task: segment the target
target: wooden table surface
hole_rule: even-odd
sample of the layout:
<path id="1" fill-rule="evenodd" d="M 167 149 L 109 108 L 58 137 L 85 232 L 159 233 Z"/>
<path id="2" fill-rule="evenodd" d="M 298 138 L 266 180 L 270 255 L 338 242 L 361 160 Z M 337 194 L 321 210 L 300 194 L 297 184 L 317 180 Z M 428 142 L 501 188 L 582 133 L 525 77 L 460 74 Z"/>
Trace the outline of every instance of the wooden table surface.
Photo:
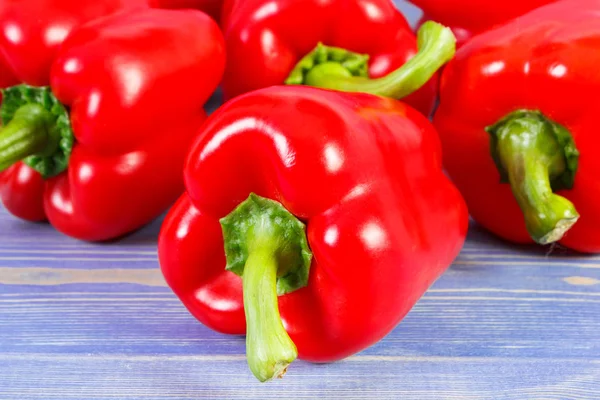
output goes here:
<path id="1" fill-rule="evenodd" d="M 244 338 L 216 334 L 194 320 L 165 285 L 158 269 L 155 244 L 160 221 L 116 244 L 92 245 L 58 235 L 50 226 L 21 223 L 0 210 L 0 399 L 12 400 L 55 399 L 291 399 L 314 398 L 353 399 L 600 399 L 600 258 L 575 256 L 556 249 L 548 256 L 538 249 L 510 247 L 473 227 L 466 248 L 448 272 L 428 292 L 396 329 L 376 346 L 339 363 L 322 366 L 296 361 L 283 380 L 259 385 L 246 367 Z"/>
<path id="2" fill-rule="evenodd" d="M 0 209 L 0 400 L 177 399 L 420 399 L 600 399 L 600 257 L 580 256 L 557 250 L 509 246 L 472 226 L 466 247 L 449 271 L 427 292 L 396 330 L 375 346 L 344 361 L 328 365 L 315 365 L 296 360 L 283 380 L 259 385 L 246 366 L 244 339 L 214 333 L 194 320 L 165 285 L 158 268 L 155 246 L 160 220 L 117 243 L 100 245 L 79 242 L 56 233 L 49 225 L 21 223 Z"/>

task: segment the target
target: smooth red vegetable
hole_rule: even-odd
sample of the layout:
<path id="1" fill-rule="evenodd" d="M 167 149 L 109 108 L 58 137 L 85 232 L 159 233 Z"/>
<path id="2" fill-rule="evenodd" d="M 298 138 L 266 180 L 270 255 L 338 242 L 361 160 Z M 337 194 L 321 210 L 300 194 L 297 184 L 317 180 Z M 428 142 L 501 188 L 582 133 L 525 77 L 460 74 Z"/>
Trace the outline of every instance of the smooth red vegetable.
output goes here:
<path id="1" fill-rule="evenodd" d="M 541 6 L 552 3 L 558 0 L 508 0 L 496 1 L 474 0 L 408 0 L 425 11 L 422 21 L 433 20 L 451 27 L 458 39 L 458 43 L 461 45 L 472 36 L 509 21 Z"/>
<path id="2" fill-rule="evenodd" d="M 417 52 L 417 41 L 407 22 L 390 0 L 228 0 L 223 8 L 222 27 L 226 38 L 228 63 L 223 83 L 224 96 L 230 98 L 259 88 L 287 83 L 333 88 L 339 80 L 354 76 L 356 91 L 368 91 L 374 94 L 382 94 L 371 86 L 367 89 L 359 86 L 368 79 L 385 77 L 414 57 Z M 426 85 L 404 100 L 428 116 L 432 110 L 437 94 L 437 74 Z M 291 77 L 292 72 L 300 69 L 302 74 Z M 327 72 L 319 65 L 330 64 Z M 342 48 L 346 57 L 338 56 Z M 312 79 L 316 73 L 321 75 L 319 79 Z"/>
<path id="3" fill-rule="evenodd" d="M 207 13 L 217 21 L 220 21 L 221 15 L 221 11 L 224 0 L 149 0 L 149 4 L 154 7 L 173 9 L 195 9 L 203 11 Z"/>
<path id="4" fill-rule="evenodd" d="M 597 71 L 600 60 L 600 53 L 594 50 L 600 48 L 599 0 L 580 0 L 575 8 L 572 2 L 561 2 L 543 7 L 506 25 L 475 37 L 459 50 L 455 59 L 446 67 L 441 84 L 441 103 L 434 120 L 444 143 L 445 166 L 466 198 L 471 213 L 478 222 L 501 237 L 519 243 L 544 243 L 559 242 L 570 248 L 585 252 L 600 252 L 600 212 L 597 201 L 600 196 L 600 159 L 598 155 L 600 143 L 596 124 L 598 101 L 593 94 L 600 86 L 600 76 Z"/>
<path id="5" fill-rule="evenodd" d="M 27 84 L 5 88 L 1 112 L 4 126 L 0 131 L 0 171 L 0 198 L 8 210 L 18 217 L 34 221 L 47 219 L 62 233 L 84 240 L 103 240 L 120 236 L 142 226 L 166 210 L 183 190 L 181 172 L 184 156 L 196 131 L 205 118 L 202 106 L 217 86 L 224 70 L 224 42 L 216 23 L 200 11 L 157 10 L 144 7 L 125 10 L 131 3 L 113 1 L 86 3 L 67 1 L 0 2 L 0 49 L 14 77 Z M 94 18 L 118 10 L 122 11 L 106 18 Z M 43 24 L 35 15 L 44 14 Z"/>
<path id="6" fill-rule="evenodd" d="M 164 276 L 172 289 L 196 318 L 215 330 L 231 334 L 247 334 L 248 363 L 255 376 L 262 381 L 281 375 L 296 356 L 315 362 L 336 361 L 368 347 L 389 333 L 454 259 L 464 242 L 468 222 L 467 211 L 461 196 L 442 172 L 439 139 L 428 120 L 409 106 L 394 100 L 366 94 L 352 94 L 307 87 L 275 87 L 240 96 L 219 109 L 203 128 L 188 157 L 184 171 L 187 191 L 168 215 L 159 238 L 159 256 Z"/>

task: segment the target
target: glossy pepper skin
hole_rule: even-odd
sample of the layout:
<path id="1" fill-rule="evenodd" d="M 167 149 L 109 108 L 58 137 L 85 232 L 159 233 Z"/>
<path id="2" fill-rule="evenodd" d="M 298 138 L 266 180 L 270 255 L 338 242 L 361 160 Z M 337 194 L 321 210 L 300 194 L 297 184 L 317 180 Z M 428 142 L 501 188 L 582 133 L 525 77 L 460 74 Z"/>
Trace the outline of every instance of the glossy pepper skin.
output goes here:
<path id="1" fill-rule="evenodd" d="M 513 0 L 493 1 L 471 0 L 408 0 L 425 11 L 422 21 L 431 19 L 451 27 L 457 36 L 459 45 L 461 45 L 474 35 L 509 21 L 537 8 L 558 1 L 556 0 Z"/>
<path id="2" fill-rule="evenodd" d="M 196 131 L 206 117 L 202 106 L 217 86 L 224 70 L 224 43 L 217 24 L 205 14 L 198 11 L 159 10 L 122 4 L 121 12 L 76 26 L 93 15 L 99 17 L 98 10 L 110 9 L 116 2 L 99 2 L 84 6 L 79 2 L 33 1 L 42 10 L 47 10 L 45 24 L 36 24 L 21 2 L 3 2 L 0 8 L 4 35 L 0 37 L 0 47 L 13 76 L 32 87 L 17 86 L 4 91 L 3 117 L 9 102 L 7 93 L 18 99 L 21 92 L 50 93 L 69 112 L 63 123 L 74 136 L 72 151 L 64 157 L 66 168 L 57 170 L 54 155 L 50 156 L 50 169 L 35 170 L 21 161 L 15 144 L 9 140 L 16 120 L 14 116 L 0 131 L 0 169 L 8 167 L 0 176 L 0 198 L 8 210 L 17 217 L 33 221 L 48 220 L 59 231 L 78 239 L 96 241 L 112 239 L 137 229 L 162 213 L 177 199 L 183 189 L 181 173 L 184 157 Z M 46 41 L 51 32 L 68 32 L 60 47 Z M 48 132 L 58 126 L 58 120 L 46 126 Z M 20 31 L 22 35 L 11 34 L 7 26 Z M 31 151 L 25 161 L 40 154 Z M 56 146 L 51 139 L 47 139 L 49 147 Z M 42 131 L 32 132 L 41 137 Z"/>
<path id="3" fill-rule="evenodd" d="M 404 64 L 417 53 L 417 44 L 415 36 L 404 17 L 389 0 L 230 0 L 225 2 L 222 20 L 222 28 L 226 39 L 228 63 L 223 82 L 223 91 L 226 99 L 263 87 L 284 84 L 295 66 L 319 44 L 341 48 L 357 54 L 368 56 L 368 77 L 375 78 L 385 76 Z M 438 75 L 436 75 L 418 91 L 403 100 L 428 116 L 435 102 Z"/>
<path id="4" fill-rule="evenodd" d="M 569 248 L 584 252 L 600 252 L 600 215 L 597 199 L 600 195 L 598 141 L 596 120 L 599 102 L 592 94 L 600 85 L 600 77 L 597 72 L 600 56 L 593 49 L 600 48 L 600 27 L 597 16 L 600 11 L 600 0 L 581 0 L 575 8 L 571 2 L 556 3 L 536 10 L 508 24 L 475 37 L 458 51 L 455 59 L 447 65 L 441 83 L 441 103 L 435 117 L 435 124 L 442 138 L 445 166 L 466 199 L 472 216 L 485 227 L 501 237 L 517 243 L 530 243 L 534 240 L 543 243 L 559 242 Z"/>
<path id="5" fill-rule="evenodd" d="M 1 0 L 0 5 L 0 44 L 5 60 L 11 68 L 12 75 L 20 81 L 36 86 L 48 85 L 50 68 L 59 47 L 68 36 L 72 30 L 87 22 L 128 9 L 146 7 L 148 0 L 101 0 L 90 2 L 84 2 L 73 0 Z M 43 14 L 44 18 L 32 18 L 32 9 Z"/>
<path id="6" fill-rule="evenodd" d="M 254 373 L 261 381 L 274 377 L 273 372 L 263 375 L 251 366 L 258 321 L 245 318 L 244 306 L 253 308 L 252 286 L 246 280 L 248 261 L 242 278 L 227 269 L 223 246 L 229 252 L 232 246 L 223 236 L 228 224 L 223 219 L 252 194 L 278 202 L 291 215 L 306 224 L 306 237 L 313 256 L 306 286 L 279 297 L 279 309 L 285 328 L 297 350 L 300 358 L 314 362 L 330 362 L 349 356 L 377 342 L 395 327 L 427 289 L 446 269 L 461 249 L 467 229 L 467 210 L 459 193 L 442 172 L 439 140 L 429 121 L 413 108 L 394 100 L 366 94 L 352 94 L 307 87 L 283 87 L 261 89 L 234 99 L 215 113 L 203 128 L 187 159 L 184 172 L 187 190 L 166 218 L 159 239 L 159 258 L 166 281 L 193 315 L 210 328 L 229 334 L 247 334 L 249 362 Z M 294 256 L 280 257 L 277 271 L 287 271 Z M 294 242 L 281 244 L 274 254 L 293 246 Z M 263 223 L 248 229 L 264 230 Z"/>
<path id="7" fill-rule="evenodd" d="M 149 0 L 150 7 L 151 6 L 159 8 L 176 9 L 195 9 L 200 10 L 208 14 L 217 21 L 220 21 L 221 15 L 221 11 L 224 1 L 222 0 Z"/>

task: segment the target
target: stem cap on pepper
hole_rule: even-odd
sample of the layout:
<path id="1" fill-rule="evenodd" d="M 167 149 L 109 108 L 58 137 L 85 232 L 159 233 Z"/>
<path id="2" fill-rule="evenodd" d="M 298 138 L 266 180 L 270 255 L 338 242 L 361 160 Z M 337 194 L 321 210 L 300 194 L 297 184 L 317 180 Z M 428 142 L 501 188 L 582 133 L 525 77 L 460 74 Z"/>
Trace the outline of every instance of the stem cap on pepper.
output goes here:
<path id="1" fill-rule="evenodd" d="M 316 71 L 316 73 L 332 76 L 359 77 L 368 78 L 368 65 L 369 55 L 365 55 L 352 52 L 342 48 L 327 46 L 319 42 L 316 48 L 298 62 L 284 83 L 290 85 L 305 85 L 314 86 L 307 79 L 310 73 L 315 74 L 315 68 L 322 72 Z"/>
<path id="2" fill-rule="evenodd" d="M 277 296 L 292 292 L 307 285 L 312 256 L 305 233 L 305 225 L 285 209 L 281 204 L 251 193 L 248 198 L 227 216 L 220 220 L 223 232 L 227 265 L 226 269 L 242 277 L 247 331 L 247 358 L 250 369 L 259 380 L 264 382 L 275 377 L 282 377 L 288 366 L 297 356 L 297 348 L 283 327 L 278 308 Z"/>
<path id="3" fill-rule="evenodd" d="M 57 175 L 64 171 L 67 167 L 74 143 L 74 138 L 68 113 L 65 108 L 52 93 L 49 87 L 34 87 L 26 85 L 18 85 L 2 90 L 3 99 L 0 109 L 0 117 L 4 126 L 0 131 L 0 170 L 7 168 L 15 162 L 22 160 L 29 166 L 37 171 L 46 179 Z"/>

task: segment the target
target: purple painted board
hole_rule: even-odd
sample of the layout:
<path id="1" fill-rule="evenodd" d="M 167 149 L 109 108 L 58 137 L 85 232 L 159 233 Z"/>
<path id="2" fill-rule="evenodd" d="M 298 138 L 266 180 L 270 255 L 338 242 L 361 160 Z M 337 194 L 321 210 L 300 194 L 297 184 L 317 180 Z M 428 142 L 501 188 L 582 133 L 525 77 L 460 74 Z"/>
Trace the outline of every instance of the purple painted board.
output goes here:
<path id="1" fill-rule="evenodd" d="M 156 239 L 160 221 L 112 245 L 87 244 L 59 235 L 49 225 L 21 223 L 0 209 L 0 400 L 175 399 L 303 399 L 314 398 L 351 399 L 600 399 L 600 257 L 576 256 L 557 249 L 547 256 L 544 249 L 509 246 L 472 226 L 467 244 L 455 264 L 425 295 L 398 328 L 377 345 L 342 362 L 323 366 L 296 361 L 283 380 L 265 384 L 257 383 L 246 367 L 243 338 L 216 334 L 194 320 L 165 285 L 159 271 L 156 256 Z"/>

